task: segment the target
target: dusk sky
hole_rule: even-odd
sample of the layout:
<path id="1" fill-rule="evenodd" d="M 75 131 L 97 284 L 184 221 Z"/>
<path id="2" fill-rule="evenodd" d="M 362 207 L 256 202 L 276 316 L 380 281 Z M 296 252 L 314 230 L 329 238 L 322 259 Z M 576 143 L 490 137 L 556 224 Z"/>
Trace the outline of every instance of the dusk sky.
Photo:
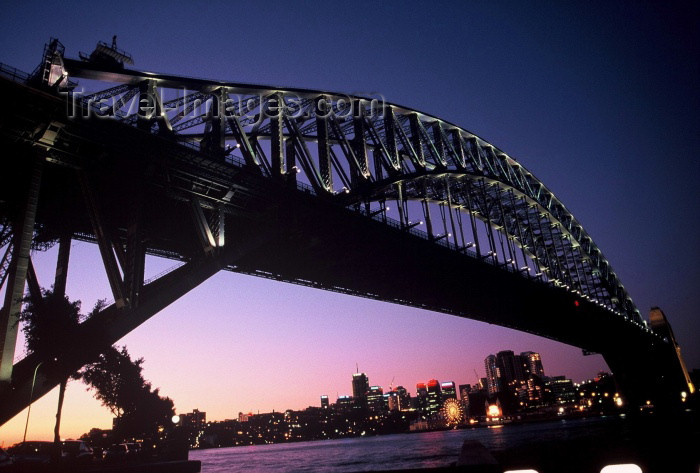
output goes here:
<path id="1" fill-rule="evenodd" d="M 132 54 L 136 69 L 215 79 L 385 96 L 388 101 L 426 112 L 468 129 L 511 155 L 543 181 L 580 221 L 604 253 L 646 320 L 650 306 L 660 306 L 669 318 L 689 368 L 700 368 L 699 320 L 696 301 L 700 284 L 699 213 L 700 151 L 700 25 L 697 2 L 657 5 L 644 2 L 499 2 L 296 2 L 292 5 L 252 2 L 122 2 L 118 9 L 106 2 L 57 3 L 28 1 L 5 4 L 0 19 L 0 61 L 30 73 L 39 64 L 44 44 L 52 37 L 60 38 L 69 57 L 91 52 L 98 40 L 110 41 L 116 33 L 119 47 Z M 468 384 L 485 375 L 483 360 L 488 354 L 507 349 L 540 351 L 546 375 L 566 375 L 578 382 L 608 368 L 600 356 L 583 357 L 580 349 L 505 328 L 441 314 L 230 273 L 219 273 L 120 341 L 134 357 L 145 357 L 144 376 L 174 401 L 177 411 L 206 410 L 209 421 L 236 417 L 239 411 L 264 412 L 319 405 L 319 395 L 351 394 L 351 376 L 357 364 L 375 386 L 403 385 L 414 395 L 416 382 L 434 378 Z M 68 278 L 67 296 L 81 300 L 86 313 L 99 298 L 112 299 L 96 246 L 74 241 Z M 111 414 L 75 380 L 67 389 L 61 436 L 77 437 L 92 427 L 111 428 Z M 33 405 L 27 439 L 51 439 L 57 395 L 56 389 Z M 0 447 L 22 440 L 26 410 L 0 428 Z M 53 280 L 56 251 L 33 255 L 41 284 L 48 287 Z M 175 262 L 148 258 L 145 277 L 152 277 Z M 23 357 L 24 347 L 19 340 L 16 357 Z"/>

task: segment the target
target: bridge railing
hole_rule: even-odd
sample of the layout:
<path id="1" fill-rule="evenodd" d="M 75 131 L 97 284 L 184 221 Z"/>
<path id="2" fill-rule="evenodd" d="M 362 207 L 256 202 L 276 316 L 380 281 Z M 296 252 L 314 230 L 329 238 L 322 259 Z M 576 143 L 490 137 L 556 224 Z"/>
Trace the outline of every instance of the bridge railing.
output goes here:
<path id="1" fill-rule="evenodd" d="M 26 83 L 29 79 L 30 75 L 27 73 L 18 69 L 3 63 L 0 63 L 0 76 L 7 78 L 15 82 Z"/>

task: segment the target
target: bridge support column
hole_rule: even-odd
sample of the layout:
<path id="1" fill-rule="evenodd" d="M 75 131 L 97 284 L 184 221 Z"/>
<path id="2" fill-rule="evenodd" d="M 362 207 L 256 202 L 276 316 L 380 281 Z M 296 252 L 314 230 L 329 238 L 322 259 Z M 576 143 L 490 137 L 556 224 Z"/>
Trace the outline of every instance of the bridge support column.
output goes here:
<path id="1" fill-rule="evenodd" d="M 14 368 L 15 373 L 11 388 L 0 392 L 0 425 L 4 424 L 27 406 L 27 401 L 31 391 L 34 400 L 39 399 L 66 378 L 94 359 L 108 347 L 169 305 L 228 265 L 235 264 L 243 257 L 270 243 L 275 234 L 264 226 L 258 231 L 266 237 L 238 244 L 234 243 L 228 245 L 212 257 L 204 255 L 190 261 L 177 269 L 142 287 L 138 305 L 130 305 L 121 308 L 114 304 L 104 309 L 81 324 L 74 335 L 62 341 L 62 347 L 57 350 L 58 356 L 34 353 L 19 361 Z"/>
<path id="2" fill-rule="evenodd" d="M 96 236 L 97 241 L 115 302 L 118 307 L 124 307 L 127 303 L 125 295 L 124 284 L 119 271 L 119 266 L 104 224 L 97 199 L 88 177 L 84 171 L 79 171 L 79 179 L 91 223 Z"/>
<path id="3" fill-rule="evenodd" d="M 70 254 L 70 248 L 72 239 L 72 235 L 68 234 L 65 234 L 60 237 L 54 285 L 54 293 L 61 296 L 65 295 L 65 291 L 66 287 L 68 266 Z"/>
<path id="4" fill-rule="evenodd" d="M 28 195 L 21 220 L 13 229 L 13 249 L 6 289 L 4 305 L 0 312 L 0 389 L 10 382 L 12 377 L 14 355 L 18 329 L 18 321 L 29 263 L 29 254 L 33 236 L 36 213 L 38 203 L 43 165 L 43 159 L 36 155 L 30 178 Z"/>

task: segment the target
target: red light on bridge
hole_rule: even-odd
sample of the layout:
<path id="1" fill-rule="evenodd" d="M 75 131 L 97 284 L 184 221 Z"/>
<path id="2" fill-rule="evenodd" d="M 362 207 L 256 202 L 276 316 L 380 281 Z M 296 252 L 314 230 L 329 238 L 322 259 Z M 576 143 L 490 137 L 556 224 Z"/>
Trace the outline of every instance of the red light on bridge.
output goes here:
<path id="1" fill-rule="evenodd" d="M 575 306 L 578 307 L 580 306 L 578 305 L 580 305 L 578 300 L 575 300 L 574 303 Z"/>

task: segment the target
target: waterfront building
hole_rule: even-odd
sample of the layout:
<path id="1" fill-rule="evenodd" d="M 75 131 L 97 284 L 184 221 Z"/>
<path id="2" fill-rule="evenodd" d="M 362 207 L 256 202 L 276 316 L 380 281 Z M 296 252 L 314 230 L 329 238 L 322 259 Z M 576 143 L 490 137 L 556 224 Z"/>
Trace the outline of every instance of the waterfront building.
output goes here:
<path id="1" fill-rule="evenodd" d="M 352 379 L 352 387 L 353 391 L 354 407 L 361 410 L 366 410 L 367 406 L 367 396 L 369 389 L 369 383 L 367 375 L 364 373 L 354 373 Z"/>
<path id="2" fill-rule="evenodd" d="M 536 406 L 543 403 L 545 395 L 545 388 L 543 380 L 536 376 L 531 376 L 524 382 L 523 382 L 517 392 L 519 400 L 522 406 Z"/>
<path id="3" fill-rule="evenodd" d="M 524 358 L 527 365 L 527 369 L 529 374 L 537 376 L 544 380 L 545 374 L 540 354 L 532 351 L 528 351 L 526 352 L 522 352 L 520 356 Z"/>
<path id="4" fill-rule="evenodd" d="M 416 388 L 416 408 L 423 414 L 428 414 L 428 397 L 427 388 L 425 383 L 417 383 Z"/>
<path id="5" fill-rule="evenodd" d="M 469 403 L 469 393 L 471 392 L 472 388 L 470 384 L 463 384 L 459 386 L 459 397 L 463 407 L 465 413 L 468 413 Z"/>
<path id="6" fill-rule="evenodd" d="M 353 398 L 354 397 L 345 395 L 343 396 L 339 396 L 336 401 L 335 406 L 336 411 L 346 413 L 351 411 L 354 405 Z"/>
<path id="7" fill-rule="evenodd" d="M 441 383 L 441 405 L 448 399 L 457 399 L 457 395 L 454 381 L 447 381 Z"/>
<path id="8" fill-rule="evenodd" d="M 384 395 L 386 399 L 386 403 L 388 411 L 392 412 L 399 411 L 399 406 L 398 393 L 395 389 Z"/>
<path id="9" fill-rule="evenodd" d="M 525 381 L 526 375 L 523 369 L 524 363 L 520 356 L 516 356 L 512 350 L 505 350 L 497 353 L 496 358 L 496 363 L 501 373 L 501 388 L 502 390 L 507 388 L 513 390 L 519 387 L 521 383 Z"/>
<path id="10" fill-rule="evenodd" d="M 434 415 L 438 413 L 442 405 L 441 398 L 441 392 L 440 383 L 435 379 L 430 379 L 426 385 L 427 391 L 427 413 L 430 415 Z"/>
<path id="11" fill-rule="evenodd" d="M 202 412 L 195 408 L 191 413 L 180 414 L 180 420 L 179 425 L 187 429 L 198 431 L 202 430 L 206 424 L 206 412 Z"/>
<path id="12" fill-rule="evenodd" d="M 556 376 L 547 379 L 546 387 L 550 392 L 555 403 L 560 404 L 564 404 L 576 401 L 576 389 L 571 379 L 568 379 L 564 376 Z"/>
<path id="13" fill-rule="evenodd" d="M 382 387 L 378 386 L 371 386 L 368 391 L 366 399 L 367 401 L 367 406 L 370 412 L 378 413 L 384 411 L 384 400 L 383 391 Z"/>
<path id="14" fill-rule="evenodd" d="M 324 409 L 328 409 L 329 407 L 329 399 L 327 395 L 321 395 L 321 407 Z"/>
<path id="15" fill-rule="evenodd" d="M 489 395 L 494 395 L 501 391 L 502 382 L 501 381 L 502 376 L 501 371 L 498 365 L 496 356 L 489 354 L 484 361 L 486 373 L 486 386 Z"/>
<path id="16" fill-rule="evenodd" d="M 398 386 L 395 390 L 397 393 L 399 408 L 400 411 L 406 411 L 412 409 L 411 397 L 409 392 L 402 386 Z"/>
<path id="17" fill-rule="evenodd" d="M 478 390 L 487 391 L 488 389 L 487 377 L 482 377 L 481 379 L 480 377 L 479 383 L 478 385 L 473 387 L 473 391 L 480 391 Z"/>

